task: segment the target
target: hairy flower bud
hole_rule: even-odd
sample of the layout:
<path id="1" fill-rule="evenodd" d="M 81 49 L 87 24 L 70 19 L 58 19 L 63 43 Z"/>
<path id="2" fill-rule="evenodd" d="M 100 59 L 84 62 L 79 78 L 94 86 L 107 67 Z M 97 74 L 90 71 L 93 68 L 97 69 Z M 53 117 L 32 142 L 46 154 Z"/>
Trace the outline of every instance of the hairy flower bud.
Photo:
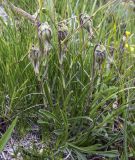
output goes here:
<path id="1" fill-rule="evenodd" d="M 67 37 L 68 33 L 68 28 L 66 24 L 66 21 L 62 21 L 64 22 L 60 22 L 58 25 L 58 37 L 60 48 L 60 59 L 61 63 L 62 63 L 64 55 L 64 54 L 67 50 L 67 41 L 64 42 L 63 47 L 61 44 L 62 41 Z"/>
<path id="2" fill-rule="evenodd" d="M 40 45 L 39 43 L 40 47 L 41 53 L 44 53 L 41 55 L 45 54 L 43 55 L 47 55 L 51 49 L 52 48 L 51 41 L 52 35 L 52 31 L 50 25 L 49 26 L 48 22 L 44 22 L 46 23 L 39 24 L 38 29 L 38 35 L 40 43 Z"/>
<path id="3" fill-rule="evenodd" d="M 48 22 L 46 22 L 41 24 L 40 24 L 38 28 L 38 36 L 44 41 L 48 41 L 49 43 L 52 37 L 52 31 L 50 25 L 49 26 Z"/>
<path id="4" fill-rule="evenodd" d="M 81 26 L 82 26 L 87 30 L 89 34 L 89 38 L 92 39 L 93 35 L 94 37 L 93 32 L 92 26 L 93 28 L 93 26 L 91 17 L 87 14 L 82 14 L 84 13 L 80 14 L 80 16 L 79 17 Z"/>
<path id="5" fill-rule="evenodd" d="M 99 65 L 99 69 L 100 68 L 102 64 L 106 57 L 106 49 L 103 45 L 99 44 L 98 43 L 95 47 L 94 54 L 96 63 Z"/>
<path id="6" fill-rule="evenodd" d="M 65 21 L 64 22 L 60 22 L 58 25 L 58 35 L 59 41 L 62 41 L 67 37 L 68 33 L 68 28 Z"/>
<path id="7" fill-rule="evenodd" d="M 35 74 L 39 74 L 39 62 L 40 56 L 40 52 L 39 48 L 38 48 L 33 45 L 29 52 L 29 56 L 28 56 L 34 68 Z"/>

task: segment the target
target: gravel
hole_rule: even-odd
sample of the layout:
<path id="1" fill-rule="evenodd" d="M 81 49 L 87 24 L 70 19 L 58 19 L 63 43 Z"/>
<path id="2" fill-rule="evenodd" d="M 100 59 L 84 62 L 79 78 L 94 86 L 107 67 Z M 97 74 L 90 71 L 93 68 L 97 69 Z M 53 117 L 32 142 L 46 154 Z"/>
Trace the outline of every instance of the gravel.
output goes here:
<path id="1" fill-rule="evenodd" d="M 13 133 L 13 134 L 11 138 L 5 147 L 3 151 L 0 155 L 0 160 L 23 160 L 22 150 L 29 151 L 31 150 L 32 152 L 33 146 L 35 147 L 37 152 L 39 153 L 43 152 L 42 151 L 45 147 L 45 145 L 41 143 L 41 139 L 38 132 L 36 131 L 31 131 L 27 133 L 24 137 L 20 138 L 18 138 L 20 137 L 16 135 L 18 134 Z"/>

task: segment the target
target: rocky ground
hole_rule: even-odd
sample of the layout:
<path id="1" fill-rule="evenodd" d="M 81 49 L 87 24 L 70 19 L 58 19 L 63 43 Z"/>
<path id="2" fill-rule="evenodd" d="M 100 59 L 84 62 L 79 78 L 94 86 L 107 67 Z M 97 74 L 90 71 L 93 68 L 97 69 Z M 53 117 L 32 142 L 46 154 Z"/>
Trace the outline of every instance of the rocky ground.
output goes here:
<path id="1" fill-rule="evenodd" d="M 22 154 L 23 148 L 25 151 L 29 151 L 33 149 L 33 145 L 36 148 L 37 152 L 41 153 L 45 146 L 41 142 L 41 140 L 39 134 L 38 128 L 36 125 L 32 131 L 28 132 L 25 136 L 21 138 L 17 135 L 15 134 L 17 133 L 13 133 L 13 134 L 10 140 L 6 146 L 4 150 L 0 155 L 0 160 L 23 160 L 22 156 L 23 152 Z"/>

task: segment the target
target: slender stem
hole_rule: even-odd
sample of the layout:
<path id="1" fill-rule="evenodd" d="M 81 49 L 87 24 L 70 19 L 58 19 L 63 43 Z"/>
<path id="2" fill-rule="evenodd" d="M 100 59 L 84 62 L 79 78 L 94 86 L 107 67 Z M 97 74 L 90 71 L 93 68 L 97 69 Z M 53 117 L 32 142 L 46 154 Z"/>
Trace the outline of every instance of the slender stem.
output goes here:
<path id="1" fill-rule="evenodd" d="M 35 20 L 35 16 L 34 18 L 33 16 L 22 9 L 15 6 L 10 2 L 8 1 L 10 0 L 4 0 L 3 6 L 4 4 L 5 7 L 9 6 L 11 9 L 11 10 L 24 17 L 28 19 L 35 24 L 36 18 Z"/>
<path id="2" fill-rule="evenodd" d="M 128 107 L 129 103 L 128 105 L 129 99 L 129 90 L 128 92 L 127 105 L 126 109 L 125 107 L 124 120 L 125 118 L 124 123 L 124 148 L 125 156 L 125 160 L 128 160 L 128 149 L 127 136 L 128 136 L 127 133 L 127 127 L 128 113 Z"/>
<path id="3" fill-rule="evenodd" d="M 39 87 L 39 93 L 40 91 L 43 95 L 43 96 L 42 100 L 45 107 L 46 109 L 47 106 L 45 96 L 44 83 L 42 79 L 41 80 L 40 75 L 38 75 L 37 79 Z"/>
<path id="4" fill-rule="evenodd" d="M 96 65 L 95 60 L 95 48 L 97 47 L 95 47 L 93 53 L 93 55 L 92 59 L 93 57 L 92 66 L 91 79 L 91 84 L 90 89 L 91 91 L 90 96 L 92 96 L 93 88 L 94 84 L 92 83 L 94 83 L 95 73 L 95 63 Z"/>

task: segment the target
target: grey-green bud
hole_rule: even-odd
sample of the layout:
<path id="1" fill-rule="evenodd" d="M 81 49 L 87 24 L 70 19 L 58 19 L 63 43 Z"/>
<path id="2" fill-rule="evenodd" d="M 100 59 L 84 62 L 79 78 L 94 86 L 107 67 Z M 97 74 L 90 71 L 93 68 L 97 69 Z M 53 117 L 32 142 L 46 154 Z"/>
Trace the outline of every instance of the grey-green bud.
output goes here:
<path id="1" fill-rule="evenodd" d="M 29 52 L 29 55 L 28 56 L 34 68 L 35 74 L 39 74 L 39 60 L 41 55 L 40 52 L 39 48 L 38 48 L 33 45 Z"/>
<path id="2" fill-rule="evenodd" d="M 52 37 L 52 30 L 49 24 L 47 23 L 49 22 L 45 22 L 45 23 L 40 24 L 38 28 L 38 33 L 39 39 L 40 37 L 43 41 L 47 41 L 50 42 L 50 41 Z"/>
<path id="3" fill-rule="evenodd" d="M 58 37 L 59 41 L 63 41 L 67 36 L 68 34 L 68 28 L 65 21 L 64 22 L 60 22 L 58 25 Z"/>
<path id="4" fill-rule="evenodd" d="M 102 64 L 106 57 L 106 48 L 102 45 L 101 44 L 97 44 L 95 47 L 94 53 L 95 59 L 95 60 L 99 65 L 100 66 Z"/>
<path id="5" fill-rule="evenodd" d="M 89 34 L 89 38 L 92 39 L 93 35 L 94 37 L 93 30 L 93 26 L 91 17 L 87 14 L 82 14 L 84 13 L 80 14 L 79 18 L 81 26 L 82 26 L 87 30 Z"/>

